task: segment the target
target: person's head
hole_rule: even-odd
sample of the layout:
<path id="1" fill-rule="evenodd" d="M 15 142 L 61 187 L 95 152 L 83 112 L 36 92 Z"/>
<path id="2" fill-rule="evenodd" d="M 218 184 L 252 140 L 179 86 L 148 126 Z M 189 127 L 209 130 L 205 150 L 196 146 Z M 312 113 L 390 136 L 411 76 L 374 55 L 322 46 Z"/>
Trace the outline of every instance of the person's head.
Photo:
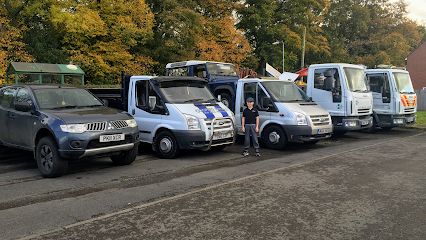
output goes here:
<path id="1" fill-rule="evenodd" d="M 252 97 L 248 97 L 246 100 L 247 107 L 252 108 L 254 107 L 254 99 Z"/>

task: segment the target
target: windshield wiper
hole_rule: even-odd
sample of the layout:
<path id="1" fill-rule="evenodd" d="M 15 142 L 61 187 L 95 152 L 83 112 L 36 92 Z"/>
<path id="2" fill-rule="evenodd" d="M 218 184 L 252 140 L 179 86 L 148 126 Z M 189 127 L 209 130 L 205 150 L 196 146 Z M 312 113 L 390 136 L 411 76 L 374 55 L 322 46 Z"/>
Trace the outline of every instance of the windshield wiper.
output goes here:
<path id="1" fill-rule="evenodd" d="M 105 106 L 100 104 L 99 104 L 95 104 L 93 105 L 79 106 L 81 108 L 87 108 L 98 107 Z"/>
<path id="2" fill-rule="evenodd" d="M 414 94 L 416 92 L 399 92 L 402 94 Z"/>
<path id="3" fill-rule="evenodd" d="M 203 101 L 205 100 L 200 98 L 198 99 L 193 99 L 184 101 L 184 103 L 188 103 L 195 102 Z"/>
<path id="4" fill-rule="evenodd" d="M 69 105 L 67 106 L 62 106 L 58 107 L 50 108 L 51 110 L 64 109 L 73 109 L 79 107 L 75 105 Z"/>

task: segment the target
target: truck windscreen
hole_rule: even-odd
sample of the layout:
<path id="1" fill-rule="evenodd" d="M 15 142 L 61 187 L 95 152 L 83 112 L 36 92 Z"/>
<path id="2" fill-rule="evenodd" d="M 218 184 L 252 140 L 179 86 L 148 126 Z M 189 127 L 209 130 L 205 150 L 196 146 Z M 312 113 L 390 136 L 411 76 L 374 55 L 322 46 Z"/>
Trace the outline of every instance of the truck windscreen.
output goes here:
<path id="1" fill-rule="evenodd" d="M 299 88 L 293 83 L 289 82 L 279 81 L 266 81 L 262 83 L 262 84 L 277 102 L 304 102 L 308 101 L 308 98 L 306 94 Z"/>
<path id="2" fill-rule="evenodd" d="M 207 70 L 210 75 L 230 76 L 237 76 L 237 74 L 235 68 L 232 64 L 213 63 L 207 63 Z"/>
<path id="3" fill-rule="evenodd" d="M 95 107 L 104 106 L 99 100 L 86 90 L 82 89 L 64 88 L 47 88 L 45 89 L 35 89 L 34 94 L 40 108 L 41 109 L 59 109 L 74 108 Z"/>
<path id="4" fill-rule="evenodd" d="M 182 103 L 207 102 L 216 102 L 215 98 L 209 90 L 204 82 L 192 81 L 171 81 L 169 82 L 164 82 L 160 83 L 160 90 L 168 102 L 178 104 Z"/>
<path id="5" fill-rule="evenodd" d="M 393 73 L 397 87 L 399 92 L 405 94 L 411 94 L 415 93 L 410 77 L 408 73 L 396 72 L 394 73 Z"/>
<path id="6" fill-rule="evenodd" d="M 365 71 L 362 69 L 345 67 L 344 69 L 347 81 L 348 86 L 350 91 L 355 92 L 368 92 L 367 84 L 366 82 Z"/>

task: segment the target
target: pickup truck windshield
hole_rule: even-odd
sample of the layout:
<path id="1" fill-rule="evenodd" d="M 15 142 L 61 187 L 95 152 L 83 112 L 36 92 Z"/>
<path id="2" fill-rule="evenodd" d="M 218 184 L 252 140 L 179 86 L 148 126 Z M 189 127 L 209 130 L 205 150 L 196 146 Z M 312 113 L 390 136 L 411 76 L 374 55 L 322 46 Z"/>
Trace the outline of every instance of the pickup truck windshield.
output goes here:
<path id="1" fill-rule="evenodd" d="M 172 82 L 164 82 L 160 83 L 160 90 L 168 102 L 173 103 L 184 103 L 205 102 L 216 102 L 215 98 L 209 90 L 204 82 L 194 81 L 174 81 Z"/>
<path id="2" fill-rule="evenodd" d="M 235 68 L 232 64 L 213 63 L 207 63 L 207 69 L 209 74 L 212 75 L 231 76 L 237 76 L 237 74 Z"/>
<path id="3" fill-rule="evenodd" d="M 393 73 L 397 87 L 399 92 L 405 94 L 415 93 L 415 91 L 414 91 L 410 77 L 408 73 L 396 72 L 394 73 Z"/>
<path id="4" fill-rule="evenodd" d="M 345 67 L 344 69 L 346 76 L 347 81 L 349 88 L 350 91 L 355 92 L 368 92 L 368 88 L 367 87 L 365 73 L 363 69 Z"/>
<path id="5" fill-rule="evenodd" d="M 276 80 L 278 81 L 270 81 L 262 82 L 262 84 L 275 100 L 279 102 L 304 102 L 308 101 L 308 98 L 306 94 L 299 88 L 293 83 L 289 82 L 280 81 Z"/>
<path id="6" fill-rule="evenodd" d="M 35 89 L 34 92 L 35 97 L 39 105 L 40 109 L 59 109 L 76 108 L 91 107 L 104 106 L 99 100 L 86 90 L 82 89 L 64 88 L 47 88 L 45 89 Z"/>

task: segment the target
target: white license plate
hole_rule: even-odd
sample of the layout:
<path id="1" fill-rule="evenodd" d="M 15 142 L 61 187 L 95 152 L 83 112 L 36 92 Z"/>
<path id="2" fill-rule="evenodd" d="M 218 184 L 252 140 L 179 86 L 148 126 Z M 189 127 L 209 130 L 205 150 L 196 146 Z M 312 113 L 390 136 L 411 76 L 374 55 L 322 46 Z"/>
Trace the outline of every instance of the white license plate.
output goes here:
<path id="1" fill-rule="evenodd" d="M 323 134 L 330 133 L 333 131 L 330 129 L 318 129 L 317 132 L 317 134 Z"/>
<path id="2" fill-rule="evenodd" d="M 233 133 L 231 132 L 216 132 L 218 133 L 214 133 L 213 138 L 213 140 L 224 139 L 233 137 Z"/>
<path id="3" fill-rule="evenodd" d="M 361 123 L 361 125 L 368 125 L 369 123 L 369 121 L 367 120 L 362 120 Z"/>
<path id="4" fill-rule="evenodd" d="M 125 140 L 125 134 L 117 134 L 113 135 L 101 135 L 99 141 L 102 142 L 112 142 L 121 141 Z"/>

